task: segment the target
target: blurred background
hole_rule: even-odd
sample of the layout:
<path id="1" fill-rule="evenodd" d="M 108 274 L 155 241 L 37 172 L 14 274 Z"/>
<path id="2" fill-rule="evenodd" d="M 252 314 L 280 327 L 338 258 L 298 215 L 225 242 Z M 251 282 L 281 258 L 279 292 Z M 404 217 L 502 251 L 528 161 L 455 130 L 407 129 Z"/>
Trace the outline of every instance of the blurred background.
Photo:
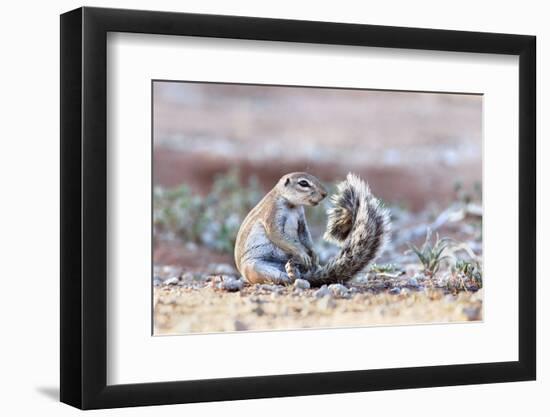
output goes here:
<path id="1" fill-rule="evenodd" d="M 283 174 L 294 171 L 308 171 L 332 187 L 350 171 L 357 173 L 370 184 L 372 191 L 391 208 L 394 225 L 393 245 L 384 255 L 385 260 L 394 261 L 391 253 L 405 248 L 405 242 L 422 242 L 428 228 L 444 231 L 446 235 L 469 242 L 474 252 L 481 253 L 482 106 L 482 96 L 476 95 L 268 86 L 155 81 L 153 87 L 154 205 L 154 261 L 156 265 L 179 265 L 200 271 L 213 263 L 232 263 L 233 242 L 242 219 Z M 332 252 L 320 241 L 327 220 L 324 210 L 320 207 L 307 210 L 314 240 L 327 258 Z M 472 223 L 456 222 L 456 201 L 468 204 L 475 201 L 479 205 L 473 211 L 478 227 L 471 229 Z M 459 221 L 472 214 L 472 210 L 462 210 Z"/>

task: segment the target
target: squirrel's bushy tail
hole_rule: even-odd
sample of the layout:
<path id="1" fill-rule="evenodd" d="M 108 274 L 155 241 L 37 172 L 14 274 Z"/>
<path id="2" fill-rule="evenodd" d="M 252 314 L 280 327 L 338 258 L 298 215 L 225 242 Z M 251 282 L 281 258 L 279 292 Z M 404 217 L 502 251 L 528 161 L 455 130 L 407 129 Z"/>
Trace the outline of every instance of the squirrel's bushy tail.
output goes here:
<path id="1" fill-rule="evenodd" d="M 338 185 L 338 192 L 330 198 L 334 206 L 328 210 L 328 221 L 327 228 L 324 238 L 337 244 L 341 247 L 339 254 L 318 270 L 312 271 L 304 276 L 313 285 L 320 285 L 346 281 L 350 279 L 362 270 L 379 255 L 390 233 L 390 227 L 389 214 L 380 201 L 372 195 L 367 184 L 356 175 L 349 173 L 346 179 Z"/>

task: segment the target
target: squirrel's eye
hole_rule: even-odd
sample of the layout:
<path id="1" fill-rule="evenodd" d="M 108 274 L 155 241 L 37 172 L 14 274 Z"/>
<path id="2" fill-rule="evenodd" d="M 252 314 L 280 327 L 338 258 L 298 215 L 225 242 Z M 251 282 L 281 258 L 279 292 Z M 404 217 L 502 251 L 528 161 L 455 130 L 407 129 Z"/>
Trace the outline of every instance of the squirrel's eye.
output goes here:
<path id="1" fill-rule="evenodd" d="M 303 180 L 302 180 L 298 182 L 299 185 L 303 187 L 310 187 L 310 185 L 307 181 Z"/>

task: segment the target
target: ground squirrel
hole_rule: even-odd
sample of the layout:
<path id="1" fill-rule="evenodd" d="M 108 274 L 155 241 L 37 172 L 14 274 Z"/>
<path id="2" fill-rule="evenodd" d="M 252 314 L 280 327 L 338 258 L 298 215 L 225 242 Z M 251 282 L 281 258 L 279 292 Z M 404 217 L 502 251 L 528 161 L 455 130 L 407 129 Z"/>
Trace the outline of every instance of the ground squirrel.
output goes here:
<path id="1" fill-rule="evenodd" d="M 347 179 L 338 185 L 338 192 L 330 198 L 334 206 L 328 210 L 328 223 L 324 238 L 341 246 L 340 253 L 323 266 L 318 265 L 318 258 L 314 251 L 311 237 L 305 217 L 303 206 L 315 206 L 326 197 L 327 191 L 320 181 L 312 175 L 301 172 L 285 174 L 277 184 L 251 211 L 242 223 L 238 233 L 235 248 L 235 260 L 237 268 L 249 283 L 271 283 L 284 284 L 293 282 L 297 278 L 307 279 L 312 285 L 319 285 L 347 281 L 366 267 L 380 253 L 389 233 L 389 214 L 371 193 L 366 183 L 353 174 L 348 174 Z"/>

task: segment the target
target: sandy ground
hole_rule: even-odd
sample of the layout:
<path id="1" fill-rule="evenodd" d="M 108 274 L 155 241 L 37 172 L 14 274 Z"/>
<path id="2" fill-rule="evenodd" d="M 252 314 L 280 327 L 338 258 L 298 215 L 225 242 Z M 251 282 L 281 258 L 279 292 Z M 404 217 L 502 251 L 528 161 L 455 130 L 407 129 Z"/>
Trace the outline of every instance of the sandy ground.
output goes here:
<path id="1" fill-rule="evenodd" d="M 153 282 L 154 330 L 155 335 L 237 331 L 251 331 L 359 326 L 418 324 L 475 321 L 482 320 L 483 291 L 480 287 L 481 283 L 466 279 L 452 268 L 454 261 L 442 261 L 441 268 L 434 274 L 427 274 L 416 256 L 406 249 L 409 242 L 421 245 L 425 238 L 425 229 L 430 227 L 445 237 L 452 237 L 456 245 L 445 249 L 445 256 L 469 259 L 480 263 L 482 247 L 479 238 L 479 216 L 475 215 L 480 207 L 470 204 L 457 203 L 434 217 L 427 211 L 413 213 L 393 208 L 393 230 L 391 239 L 379 259 L 377 268 L 360 274 L 350 282 L 317 288 L 308 288 L 308 284 L 287 286 L 269 285 L 246 285 L 234 267 L 231 253 L 223 254 L 202 246 L 174 241 L 159 241 L 154 252 L 156 263 Z M 337 252 L 336 246 L 321 242 L 317 232 L 314 241 L 323 264 Z"/>
<path id="2" fill-rule="evenodd" d="M 395 325 L 476 321 L 482 319 L 482 290 L 475 292 L 462 292 L 456 295 L 447 294 L 441 289 L 418 288 L 412 289 L 403 288 L 398 291 L 369 289 L 357 287 L 350 294 L 338 296 L 330 293 L 320 297 L 318 289 L 299 289 L 265 285 L 256 285 L 234 292 L 218 290 L 208 286 L 201 288 L 188 288 L 169 285 L 154 288 L 154 310 L 155 334 L 159 335 L 203 332 L 248 331 L 343 327 L 357 327 L 375 325 Z"/>

